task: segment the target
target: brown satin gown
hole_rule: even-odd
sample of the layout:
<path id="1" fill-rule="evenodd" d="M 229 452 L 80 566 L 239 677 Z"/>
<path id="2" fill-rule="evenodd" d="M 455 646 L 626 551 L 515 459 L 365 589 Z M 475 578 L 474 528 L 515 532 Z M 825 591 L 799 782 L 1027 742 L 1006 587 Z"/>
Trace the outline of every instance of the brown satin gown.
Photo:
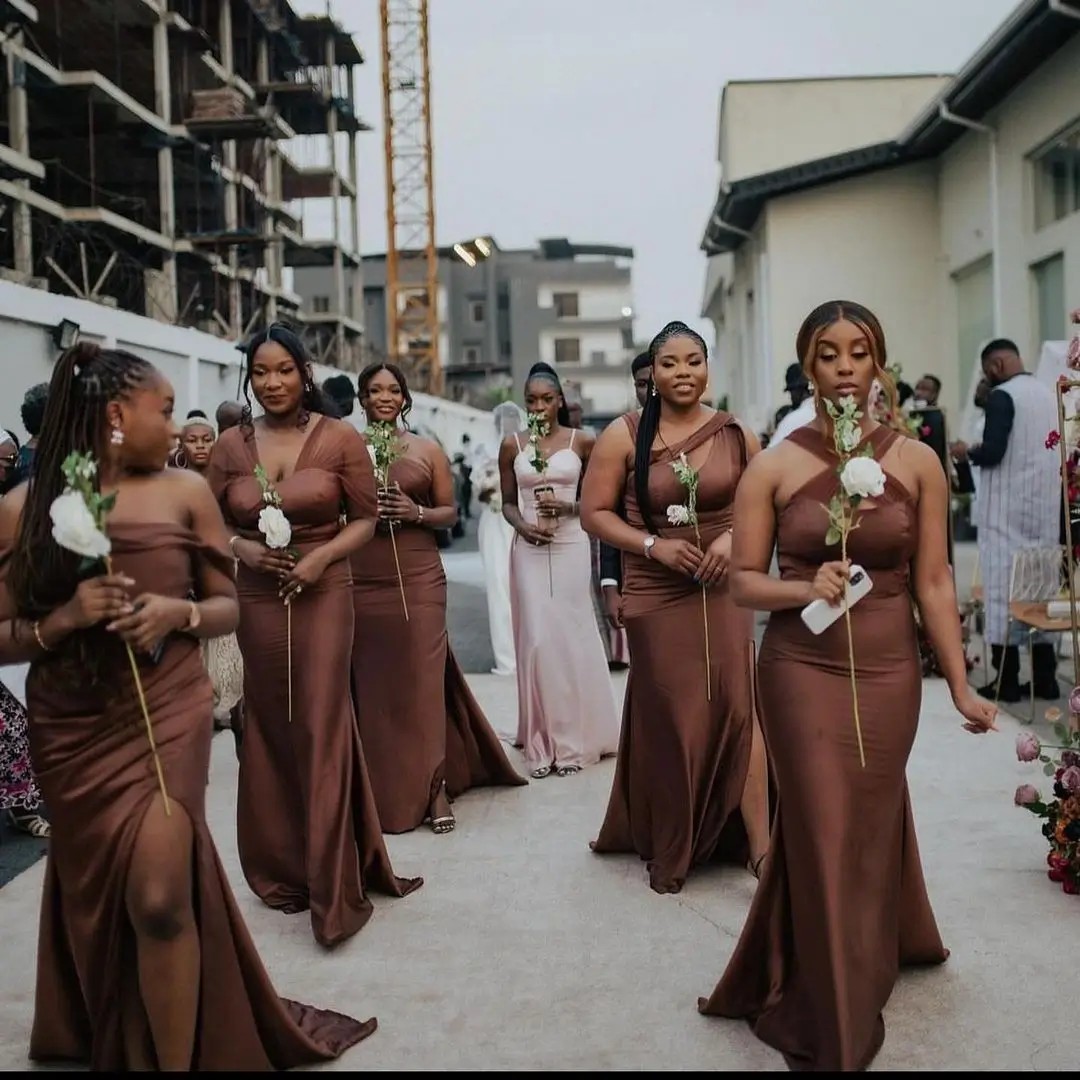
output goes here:
<path id="1" fill-rule="evenodd" d="M 647 557 L 627 552 L 624 556 L 623 615 L 632 654 L 616 770 L 606 817 L 593 849 L 598 852 L 636 852 L 647 861 L 651 887 L 661 893 L 680 891 L 691 868 L 713 859 L 743 862 L 747 857 L 747 839 L 739 807 L 749 767 L 754 709 L 751 613 L 733 605 L 726 579 L 706 590 L 712 701 L 708 700 L 702 591 L 700 585 Z M 655 531 L 661 537 L 696 541 L 693 527 L 664 525 L 668 505 L 685 502 L 685 491 L 670 466 L 681 452 L 699 472 L 698 514 L 701 543 L 705 547 L 731 525 L 734 492 L 748 460 L 743 431 L 730 415 L 718 412 L 684 442 L 654 451 L 648 480 Z M 644 530 L 630 462 L 623 499 L 627 522 Z M 634 412 L 624 418 L 635 438 L 640 417 Z"/>
<path id="2" fill-rule="evenodd" d="M 851 609 L 866 769 L 861 768 L 854 725 L 845 622 L 843 618 L 818 637 L 806 630 L 798 609 L 772 613 L 762 647 L 759 676 L 762 723 L 777 783 L 779 811 L 772 832 L 770 854 L 736 950 L 713 996 L 698 1003 L 704 1014 L 748 1019 L 758 1037 L 784 1054 L 790 1069 L 819 1071 L 862 1070 L 868 1066 L 884 1041 L 883 1011 L 902 964 L 942 963 L 946 957 L 925 888 L 905 774 L 921 705 L 921 671 L 909 589 L 909 565 L 917 547 L 917 509 L 909 492 L 890 474 L 884 495 L 863 512 L 849 542 L 849 557 L 868 571 L 874 588 Z M 836 462 L 821 433 L 807 426 L 789 438 L 820 459 L 820 471 L 796 492 L 778 517 L 778 560 L 784 579 L 811 581 L 820 563 L 839 558 L 838 548 L 826 548 L 826 505 L 837 489 Z M 877 458 L 888 471 L 887 454 L 898 434 L 880 426 L 868 436 Z"/>
<path id="3" fill-rule="evenodd" d="M 390 534 L 381 523 L 373 540 L 352 559 L 353 587 L 356 620 L 353 654 L 354 690 L 359 726 L 381 824 L 386 833 L 411 831 L 427 819 L 431 799 L 445 780 L 450 799 L 473 787 L 526 784 L 516 773 L 469 688 L 450 647 L 446 627 L 446 579 L 434 532 L 429 529 L 405 525 L 394 530 L 409 617 L 406 622 Z M 390 481 L 421 506 L 433 507 L 431 466 L 424 460 L 406 456 L 391 464 Z"/>
<path id="4" fill-rule="evenodd" d="M 55 674 L 59 654 L 49 654 L 32 665 L 27 687 L 33 757 L 52 823 L 39 930 L 37 984 L 30 1056 L 35 1061 L 79 1061 L 98 1071 L 126 1071 L 139 1066 L 127 1059 L 122 1023 L 124 1013 L 145 1017 L 137 991 L 136 947 L 125 904 L 127 874 L 141 820 L 159 787 L 126 654 L 116 636 L 97 631 L 106 685 L 74 689 Z M 173 812 L 186 812 L 192 823 L 194 903 L 201 951 L 199 1003 L 192 1071 L 277 1070 L 333 1059 L 375 1029 L 374 1019 L 362 1023 L 342 1015 L 280 999 L 273 990 L 235 902 L 206 823 L 205 801 L 212 730 L 212 691 L 195 638 L 173 634 L 159 664 L 141 663 L 141 674 Z M 232 573 L 231 554 L 208 547 L 182 526 L 117 524 L 111 528 L 115 569 L 135 579 L 135 589 L 183 599 L 194 585 L 196 560 L 206 559 Z M 144 1018 L 141 1043 L 150 1047 L 150 1032 Z"/>
<path id="5" fill-rule="evenodd" d="M 244 660 L 245 729 L 241 745 L 238 799 L 238 846 L 245 877 L 255 893 L 269 906 L 293 913 L 310 908 L 314 936 L 329 947 L 358 932 L 373 912 L 366 888 L 401 897 L 423 882 L 395 877 L 385 845 L 357 728 L 350 690 L 354 616 L 349 562 L 344 559 L 330 565 L 317 583 L 292 603 L 291 652 L 292 712 L 290 720 L 288 624 L 277 578 L 238 566 L 238 585 L 241 613 L 238 639 Z M 349 424 L 327 417 L 312 418 L 315 427 L 302 449 L 292 475 L 275 485 L 293 530 L 291 547 L 302 555 L 334 537 L 343 507 L 349 520 L 376 516 L 374 472 L 363 438 Z M 214 446 L 208 477 L 228 521 L 250 538 L 261 539 L 256 523 L 264 502 L 253 471 L 258 462 L 255 434 L 242 426 L 226 431 Z"/>

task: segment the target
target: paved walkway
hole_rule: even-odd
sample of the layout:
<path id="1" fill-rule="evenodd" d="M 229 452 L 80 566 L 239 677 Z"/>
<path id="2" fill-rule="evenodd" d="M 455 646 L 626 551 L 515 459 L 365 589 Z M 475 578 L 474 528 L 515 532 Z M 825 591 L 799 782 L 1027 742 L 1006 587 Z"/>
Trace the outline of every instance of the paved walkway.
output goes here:
<path id="1" fill-rule="evenodd" d="M 208 817 L 248 925 L 281 993 L 380 1021 L 379 1032 L 331 1067 L 342 1070 L 569 1069 L 768 1070 L 783 1067 L 778 1055 L 756 1042 L 742 1023 L 703 1019 L 695 1011 L 696 998 L 710 990 L 731 952 L 754 888 L 753 878 L 740 869 L 710 869 L 694 876 L 679 896 L 658 896 L 647 888 L 643 867 L 634 857 L 597 857 L 587 850 L 604 811 L 613 768 L 610 760 L 573 778 L 548 778 L 524 788 L 469 793 L 457 802 L 458 830 L 441 838 L 425 830 L 388 840 L 398 873 L 425 875 L 425 887 L 402 901 L 376 898 L 376 914 L 361 934 L 328 955 L 313 942 L 306 916 L 285 917 L 261 906 L 245 886 L 237 863 L 234 826 L 236 766 L 229 734 L 215 738 Z M 951 959 L 943 968 L 903 975 L 886 1010 L 887 1036 L 876 1069 L 1071 1070 L 1076 1064 L 1072 941 L 1080 904 L 1046 881 L 1037 820 L 1010 804 L 1016 783 L 1042 780 L 1013 756 L 1016 721 L 1003 716 L 1000 733 L 978 739 L 962 732 L 940 682 L 927 683 L 923 719 L 909 774 L 928 884 Z M 37 913 L 43 865 L 39 862 L 0 892 L 0 1070 L 23 1070 L 31 1020 Z M 473 676 L 471 682 L 497 727 L 507 733 L 515 723 L 514 683 L 491 676 Z"/>

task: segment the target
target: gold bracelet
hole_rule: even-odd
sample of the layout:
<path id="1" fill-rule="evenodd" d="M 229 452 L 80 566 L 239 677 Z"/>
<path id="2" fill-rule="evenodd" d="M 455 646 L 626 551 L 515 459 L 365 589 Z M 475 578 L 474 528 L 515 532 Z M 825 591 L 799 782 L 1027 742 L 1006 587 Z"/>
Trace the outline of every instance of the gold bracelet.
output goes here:
<path id="1" fill-rule="evenodd" d="M 53 650 L 44 642 L 40 629 L 40 621 L 35 619 L 32 623 L 32 630 L 37 643 L 43 652 L 49 652 Z"/>

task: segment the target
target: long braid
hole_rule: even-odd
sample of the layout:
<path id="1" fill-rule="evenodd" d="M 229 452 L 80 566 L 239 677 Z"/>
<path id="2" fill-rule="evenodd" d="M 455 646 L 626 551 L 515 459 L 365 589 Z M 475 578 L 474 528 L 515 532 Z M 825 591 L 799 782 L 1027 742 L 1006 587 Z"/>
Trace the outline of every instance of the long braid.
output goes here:
<path id="1" fill-rule="evenodd" d="M 8 584 L 19 615 L 27 619 L 39 618 L 70 599 L 80 579 L 80 557 L 59 546 L 52 538 L 51 504 L 63 492 L 65 483 L 61 467 L 68 455 L 74 452 L 93 455 L 100 464 L 110 435 L 105 405 L 124 396 L 145 382 L 155 369 L 149 362 L 129 352 L 81 342 L 65 352 L 54 367 L 35 457 L 35 465 L 10 561 Z M 83 634 L 74 634 L 60 647 L 94 672 L 97 666 Z"/>
<path id="2" fill-rule="evenodd" d="M 635 444 L 634 475 L 634 487 L 639 511 L 649 532 L 655 531 L 649 487 L 652 448 L 658 432 L 661 415 L 661 399 L 656 391 L 655 378 L 655 365 L 658 352 L 671 339 L 677 337 L 689 337 L 697 344 L 706 360 L 708 356 L 707 346 L 703 338 L 682 321 L 671 321 L 653 339 L 648 349 L 649 364 L 651 371 L 649 389 L 639 422 Z"/>

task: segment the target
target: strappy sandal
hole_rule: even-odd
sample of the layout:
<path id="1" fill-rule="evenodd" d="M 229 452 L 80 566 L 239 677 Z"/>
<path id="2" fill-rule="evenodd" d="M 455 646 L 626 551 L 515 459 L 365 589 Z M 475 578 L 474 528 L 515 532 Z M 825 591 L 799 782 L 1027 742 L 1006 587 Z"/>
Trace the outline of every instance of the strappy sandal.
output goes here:
<path id="1" fill-rule="evenodd" d="M 746 867 L 756 879 L 760 880 L 760 868 L 768 853 L 766 852 L 761 855 L 756 862 L 753 862 L 749 859 L 747 860 Z"/>
<path id="2" fill-rule="evenodd" d="M 581 771 L 581 767 L 576 765 L 563 765 L 565 766 L 560 766 L 555 770 L 558 777 L 565 777 L 573 775 Z"/>
<path id="3" fill-rule="evenodd" d="M 530 776 L 534 779 L 541 779 L 547 777 L 552 772 L 552 768 L 549 764 L 544 766 L 541 766 L 531 771 Z"/>
<path id="4" fill-rule="evenodd" d="M 48 839 L 51 835 L 51 825 L 49 821 L 37 813 L 27 813 L 20 816 L 13 812 L 9 812 L 9 820 L 13 828 L 32 837 L 39 839 Z"/>
<path id="5" fill-rule="evenodd" d="M 429 819 L 432 832 L 439 836 L 453 831 L 456 825 L 456 819 L 452 815 Z"/>

